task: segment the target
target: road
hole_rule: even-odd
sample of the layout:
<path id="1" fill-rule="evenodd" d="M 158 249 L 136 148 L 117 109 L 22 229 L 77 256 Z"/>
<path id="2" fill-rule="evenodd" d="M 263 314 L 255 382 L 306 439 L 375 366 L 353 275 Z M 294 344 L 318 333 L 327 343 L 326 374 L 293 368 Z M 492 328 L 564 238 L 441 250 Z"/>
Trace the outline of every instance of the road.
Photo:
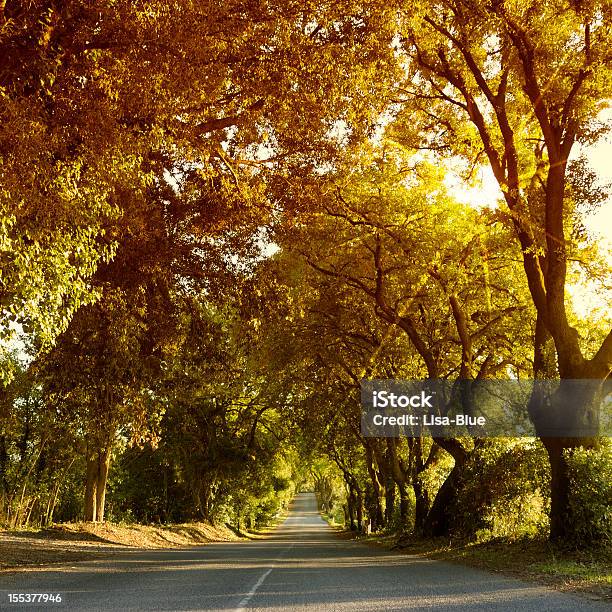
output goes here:
<path id="1" fill-rule="evenodd" d="M 268 611 L 397 611 L 401 610 L 472 611 L 484 610 L 523 611 L 610 611 L 610 605 L 556 592 L 537 585 L 471 568 L 399 554 L 337 538 L 317 513 L 314 494 L 299 494 L 287 519 L 270 537 L 262 540 L 219 543 L 185 549 L 161 550 L 139 550 L 104 560 L 95 560 L 57 567 L 0 576 L 0 610 L 134 611 L 139 610 L 189 611 L 197 610 Z M 61 593 L 63 603 L 50 605 L 10 604 L 8 593 Z"/>

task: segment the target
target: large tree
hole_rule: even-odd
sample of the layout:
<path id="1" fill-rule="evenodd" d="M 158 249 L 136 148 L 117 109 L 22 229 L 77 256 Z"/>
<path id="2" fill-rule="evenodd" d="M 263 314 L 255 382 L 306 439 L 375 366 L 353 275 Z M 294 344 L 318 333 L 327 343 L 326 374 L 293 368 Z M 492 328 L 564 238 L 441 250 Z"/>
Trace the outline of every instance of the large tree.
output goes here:
<path id="1" fill-rule="evenodd" d="M 368 130 L 369 118 L 380 109 L 380 83 L 392 76 L 391 31 L 387 23 L 388 3 L 347 1 L 332 3 L 215 1 L 193 2 L 69 1 L 41 0 L 25 3 L 8 0 L 0 3 L 0 163 L 2 167 L 0 198 L 0 314 L 3 334 L 10 331 L 9 321 L 20 323 L 49 345 L 81 304 L 91 302 L 98 295 L 88 280 L 100 262 L 113 258 L 115 239 L 113 224 L 124 211 L 118 202 L 125 192 L 142 193 L 158 176 L 156 165 L 174 173 L 177 160 L 198 169 L 204 179 L 233 190 L 236 207 L 246 207 L 252 194 L 249 183 L 281 160 L 304 168 L 330 160 L 341 144 L 329 133 L 336 120 L 343 120 L 354 139 Z"/>
<path id="2" fill-rule="evenodd" d="M 325 399 L 322 390 L 318 390 L 314 403 L 340 407 L 346 415 L 340 427 L 352 426 L 357 442 L 364 447 L 373 487 L 381 497 L 387 475 L 399 488 L 402 520 L 407 523 L 409 487 L 413 487 L 417 502 L 416 529 L 437 535 L 452 529 L 452 503 L 461 489 L 461 474 L 474 446 L 465 440 L 438 438 L 434 445 L 419 439 L 407 444 L 390 439 L 386 445 L 359 435 L 359 386 L 362 378 L 462 378 L 465 382 L 506 376 L 508 369 L 525 376 L 529 353 L 515 345 L 528 345 L 531 331 L 525 284 L 514 263 L 519 253 L 509 240 L 509 232 L 489 214 L 455 203 L 445 190 L 438 169 L 404 155 L 393 147 L 388 147 L 361 170 L 333 177 L 316 195 L 320 200 L 316 208 L 300 213 L 295 224 L 277 232 L 282 248 L 302 255 L 314 270 L 298 276 L 308 288 L 302 297 L 291 296 L 293 307 L 310 313 L 308 318 L 297 318 L 291 325 L 299 330 L 295 341 L 305 355 L 312 354 L 312 374 L 318 389 L 336 389 L 337 398 Z M 443 448 L 454 458 L 455 466 L 431 505 L 422 482 L 422 472 L 436 460 Z M 389 351 L 390 339 L 398 332 L 404 339 L 403 352 Z M 341 422 L 328 415 L 329 423 Z"/>
<path id="3" fill-rule="evenodd" d="M 487 161 L 501 190 L 521 249 L 524 268 L 536 314 L 534 374 L 536 378 L 559 376 L 563 379 L 607 379 L 612 367 L 612 333 L 592 352 L 587 354 L 576 330 L 570 323 L 566 301 L 568 266 L 574 244 L 570 220 L 576 205 L 576 191 L 571 189 L 577 171 L 569 161 L 576 143 L 590 144 L 606 128 L 598 122 L 598 114 L 609 103 L 612 68 L 611 43 L 612 13 L 608 2 L 591 2 L 523 0 L 518 2 L 467 0 L 445 0 L 415 5 L 405 11 L 400 46 L 406 58 L 407 76 L 394 97 L 401 109 L 396 133 L 406 144 L 462 155 L 475 165 Z M 552 468 L 551 539 L 561 539 L 572 534 L 568 476 L 565 450 L 582 445 L 593 446 L 597 438 L 543 436 Z M 596 385 L 590 384 L 574 401 L 574 422 L 578 427 L 590 422 Z M 536 396 L 530 407 L 538 430 L 545 432 L 552 415 Z M 562 403 L 562 396 L 552 401 Z"/>

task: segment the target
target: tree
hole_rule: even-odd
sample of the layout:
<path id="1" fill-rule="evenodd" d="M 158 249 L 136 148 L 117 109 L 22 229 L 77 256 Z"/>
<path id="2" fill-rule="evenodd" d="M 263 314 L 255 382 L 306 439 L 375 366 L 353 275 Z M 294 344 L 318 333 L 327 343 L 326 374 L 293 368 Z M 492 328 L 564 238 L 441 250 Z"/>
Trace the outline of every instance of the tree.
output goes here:
<path id="1" fill-rule="evenodd" d="M 467 385 L 484 379 L 505 376 L 510 367 L 517 374 L 528 366 L 526 354 L 514 346 L 527 342 L 531 329 L 525 325 L 525 289 L 514 271 L 513 259 L 516 255 L 508 244 L 507 232 L 487 214 L 456 204 L 445 192 L 439 173 L 421 162 L 415 167 L 400 153 L 389 148 L 360 172 L 354 171 L 346 182 L 341 175 L 321 196 L 323 211 L 302 212 L 294 228 L 285 232 L 283 245 L 300 253 L 318 273 L 335 280 L 335 293 L 349 288 L 365 297 L 377 317 L 404 332 L 411 345 L 405 362 L 416 362 L 406 378 L 459 378 Z M 412 483 L 417 499 L 417 526 L 432 535 L 447 534 L 452 527 L 452 503 L 462 485 L 462 472 L 475 445 L 460 439 L 435 438 L 436 445 L 454 457 L 454 467 L 430 506 L 425 488 L 421 486 L 420 474 L 436 461 L 436 448 L 418 441 L 408 449 L 409 459 L 404 463 L 399 456 L 399 444 L 392 442 L 386 448 L 386 459 L 374 443 L 365 443 L 369 453 L 376 453 L 379 467 L 390 461 L 391 472 L 400 492 L 403 519 L 407 511 L 407 485 Z M 353 374 L 353 384 L 358 387 L 361 378 L 380 372 L 378 363 Z M 463 412 L 471 413 L 469 394 L 461 394 Z M 402 370 L 396 370 L 385 378 L 395 378 Z"/>
<path id="2" fill-rule="evenodd" d="M 0 409 L 0 523 L 16 529 L 29 524 L 40 525 L 50 524 L 67 488 L 75 478 L 75 462 L 78 458 L 77 440 L 73 429 L 74 421 L 51 404 L 42 392 L 41 386 L 28 369 L 16 359 L 15 376 L 9 385 L 2 390 L 2 401 Z"/>
<path id="3" fill-rule="evenodd" d="M 391 29 L 387 25 L 388 6 L 385 2 L 316 4 L 297 2 L 180 2 L 172 4 L 159 0 L 142 4 L 125 0 L 96 2 L 37 0 L 25 4 L 9 0 L 0 4 L 0 158 L 3 170 L 0 198 L 0 298 L 2 333 L 11 333 L 10 321 L 25 326 L 26 333 L 35 333 L 45 349 L 63 331 L 78 308 L 100 297 L 89 280 L 99 264 L 114 257 L 116 219 L 125 212 L 120 202 L 125 192 L 139 194 L 161 177 L 155 167 L 177 175 L 186 164 L 207 180 L 232 191 L 235 205 L 248 206 L 252 183 L 260 184 L 268 169 L 278 170 L 280 162 L 303 170 L 330 161 L 341 146 L 329 133 L 335 121 L 342 119 L 354 139 L 363 134 L 380 105 L 380 83 L 392 77 Z"/>
<path id="4" fill-rule="evenodd" d="M 288 489 L 287 470 L 294 464 L 294 457 L 288 452 L 284 426 L 279 411 L 281 398 L 276 394 L 272 380 L 262 380 L 256 368 L 250 367 L 252 360 L 248 346 L 242 342 L 244 324 L 232 307 L 222 308 L 202 301 L 192 303 L 185 342 L 171 363 L 165 391 L 167 406 L 161 425 L 162 433 L 160 447 L 181 477 L 190 493 L 193 515 L 208 520 L 228 520 L 239 529 L 244 525 L 249 528 L 287 501 Z"/>
<path id="5" fill-rule="evenodd" d="M 607 379 L 612 368 L 612 331 L 591 355 L 585 354 L 576 330 L 569 322 L 565 298 L 569 255 L 573 247 L 568 220 L 574 206 L 568 188 L 573 170 L 568 160 L 576 143 L 591 143 L 606 127 L 597 123 L 598 112 L 608 104 L 612 63 L 609 55 L 612 14 L 607 3 L 566 1 L 551 3 L 535 0 L 514 3 L 446 0 L 413 7 L 404 13 L 402 48 L 408 61 L 407 77 L 399 91 L 398 103 L 403 107 L 397 132 L 406 143 L 460 154 L 475 164 L 486 159 L 500 187 L 520 247 L 531 298 L 537 311 L 534 369 L 535 378 L 554 376 L 556 367 L 561 379 Z M 544 436 L 552 470 L 551 539 L 556 540 L 572 537 L 569 482 L 564 451 L 579 446 L 594 446 L 598 440 L 574 437 L 556 438 Z M 596 385 L 585 385 L 585 392 L 575 400 L 575 424 L 588 422 Z M 531 409 L 538 430 L 543 432 L 550 415 L 537 397 L 532 398 Z M 546 357 L 550 342 L 554 343 L 555 366 Z"/>

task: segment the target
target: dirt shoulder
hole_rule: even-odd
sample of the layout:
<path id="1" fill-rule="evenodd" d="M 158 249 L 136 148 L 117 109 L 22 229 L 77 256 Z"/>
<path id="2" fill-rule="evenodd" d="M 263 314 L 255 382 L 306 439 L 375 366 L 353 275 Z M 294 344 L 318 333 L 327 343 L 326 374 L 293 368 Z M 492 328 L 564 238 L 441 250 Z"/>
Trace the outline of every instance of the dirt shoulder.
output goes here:
<path id="1" fill-rule="evenodd" d="M 466 565 L 513 576 L 525 580 L 542 584 L 558 590 L 580 594 L 596 600 L 612 601 L 612 549 L 595 549 L 587 551 L 570 551 L 551 546 L 547 541 L 495 541 L 481 544 L 467 543 L 449 543 L 448 539 L 427 540 L 405 539 L 398 541 L 397 536 L 386 535 L 357 536 L 353 533 L 340 528 L 333 527 L 339 537 L 353 539 L 369 544 L 383 547 L 397 552 Z"/>
<path id="2" fill-rule="evenodd" d="M 60 524 L 51 528 L 36 531 L 22 530 L 0 530 L 0 571 L 13 571 L 30 567 L 100 558 L 137 548 L 167 548 L 200 545 L 212 542 L 235 540 L 239 539 L 232 531 L 225 527 L 214 526 L 206 523 L 195 523 L 160 526 L 128 525 L 107 523 L 98 524 L 83 523 Z"/>

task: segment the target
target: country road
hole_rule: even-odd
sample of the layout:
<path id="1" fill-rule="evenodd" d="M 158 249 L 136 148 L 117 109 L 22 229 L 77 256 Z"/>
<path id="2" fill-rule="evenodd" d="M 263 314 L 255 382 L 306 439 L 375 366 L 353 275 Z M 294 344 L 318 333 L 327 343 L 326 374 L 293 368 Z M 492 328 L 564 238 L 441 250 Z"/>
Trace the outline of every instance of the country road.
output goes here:
<path id="1" fill-rule="evenodd" d="M 256 541 L 223 543 L 178 550 L 139 550 L 110 558 L 0 576 L 0 610 L 181 610 L 334 611 L 426 610 L 451 611 L 503 610 L 512 611 L 571 611 L 610 610 L 610 605 L 552 591 L 540 586 L 470 568 L 393 553 L 351 541 L 339 540 L 317 513 L 314 494 L 299 494 L 287 520 L 266 539 Z M 61 593 L 61 604 L 9 604 L 9 593 Z"/>

